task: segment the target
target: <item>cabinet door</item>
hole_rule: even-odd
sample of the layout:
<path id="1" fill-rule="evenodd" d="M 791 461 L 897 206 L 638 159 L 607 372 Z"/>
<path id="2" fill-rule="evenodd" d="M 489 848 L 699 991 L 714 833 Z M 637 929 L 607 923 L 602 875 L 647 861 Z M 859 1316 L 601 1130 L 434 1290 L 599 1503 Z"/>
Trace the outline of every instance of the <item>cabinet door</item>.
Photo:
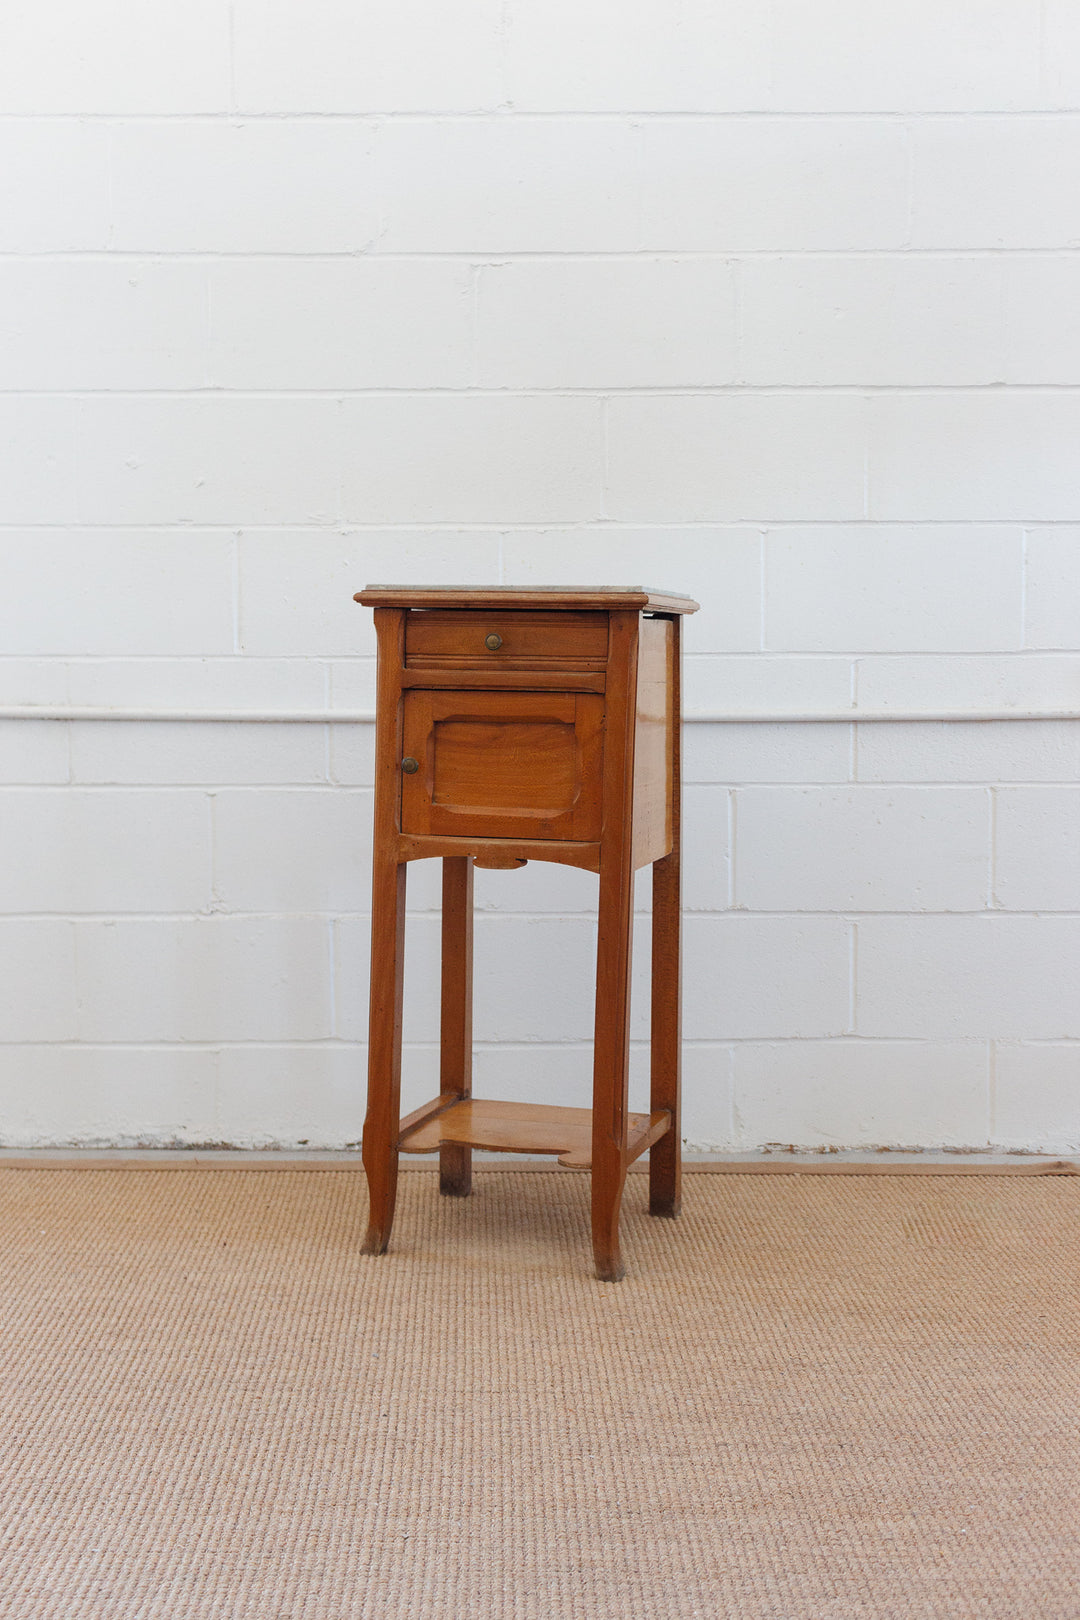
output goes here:
<path id="1" fill-rule="evenodd" d="M 594 841 L 600 838 L 604 699 L 598 694 L 479 691 L 429 691 L 414 689 L 404 693 L 404 755 L 419 762 L 416 772 L 402 774 L 401 831 L 410 835 Z"/>

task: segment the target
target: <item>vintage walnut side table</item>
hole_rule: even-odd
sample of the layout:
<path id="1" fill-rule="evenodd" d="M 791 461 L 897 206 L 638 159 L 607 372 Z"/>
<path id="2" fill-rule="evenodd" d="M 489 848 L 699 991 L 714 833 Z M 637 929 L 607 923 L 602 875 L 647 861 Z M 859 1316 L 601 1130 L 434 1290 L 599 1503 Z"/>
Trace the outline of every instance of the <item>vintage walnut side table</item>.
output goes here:
<path id="1" fill-rule="evenodd" d="M 366 587 L 355 600 L 374 609 L 378 648 L 368 1106 L 362 1142 L 371 1206 L 365 1253 L 382 1254 L 388 1245 L 394 1213 L 399 1151 L 440 1153 L 440 1191 L 461 1196 L 470 1192 L 472 1148 L 558 1155 L 560 1164 L 592 1170 L 592 1235 L 597 1277 L 620 1279 L 619 1212 L 627 1166 L 650 1148 L 650 1213 L 674 1217 L 680 1204 L 680 618 L 698 607 L 688 598 L 638 587 L 583 589 Z M 471 1099 L 473 867 L 513 869 L 531 859 L 570 864 L 599 874 L 593 1109 Z M 440 1094 L 404 1119 L 399 1118 L 406 871 L 410 860 L 443 858 Z M 650 863 L 653 867 L 650 1113 L 628 1113 L 629 995 L 634 873 Z"/>

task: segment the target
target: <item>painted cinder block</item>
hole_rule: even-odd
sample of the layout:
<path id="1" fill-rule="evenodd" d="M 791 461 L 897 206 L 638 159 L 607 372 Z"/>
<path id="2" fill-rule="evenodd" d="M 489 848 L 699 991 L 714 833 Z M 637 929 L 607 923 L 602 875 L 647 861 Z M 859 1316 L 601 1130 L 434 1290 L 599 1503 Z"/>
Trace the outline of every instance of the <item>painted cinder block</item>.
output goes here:
<path id="1" fill-rule="evenodd" d="M 12 705 L 21 708 L 33 706 L 64 707 L 69 700 L 69 676 L 67 664 L 53 657 L 31 657 L 14 654 L 0 660 L 0 687 L 3 705 Z M 16 579 L 18 554 L 9 553 L 6 561 L 12 562 L 11 584 Z M 66 740 L 67 734 L 61 724 L 60 735 Z M 6 577 L 3 583 L 7 589 L 10 581 Z M 6 735 L 14 737 L 15 733 L 8 731 Z"/>
<path id="2" fill-rule="evenodd" d="M 0 908 L 7 912 L 42 913 L 178 912 L 206 910 L 210 903 L 210 808 L 206 794 L 193 791 L 71 791 L 12 789 L 0 793 L 0 845 L 18 857 L 5 862 L 0 873 Z"/>
<path id="3" fill-rule="evenodd" d="M 213 801 L 214 893 L 218 907 L 230 911 L 295 913 L 365 911 L 370 907 L 372 796 L 369 790 L 332 788 L 278 790 L 267 788 L 216 791 Z"/>
<path id="4" fill-rule="evenodd" d="M 796 110 L 909 112 L 1007 109 L 1040 106 L 1040 16 L 1026 0 L 995 0 L 991 6 L 941 6 L 933 0 L 918 0 L 902 7 L 883 5 L 868 8 L 857 0 L 820 0 L 810 9 L 797 0 L 773 0 L 772 11 L 771 104 Z"/>
<path id="5" fill-rule="evenodd" d="M 1071 0 L 1045 0 L 1040 16 L 1043 33 L 1043 62 L 1044 88 L 1047 105 L 1067 111 L 1075 108 L 1080 91 L 1080 16 Z"/>
<path id="6" fill-rule="evenodd" d="M 539 1101 L 560 1107 L 592 1107 L 592 1044 L 580 1042 L 558 1044 L 507 1043 L 478 1043 L 474 1055 L 473 1091 L 475 1096 L 499 1100 L 512 1098 L 524 1101 Z"/>
<path id="7" fill-rule="evenodd" d="M 1024 612 L 1024 646 L 1034 649 L 1076 649 L 1080 643 L 1080 618 L 1076 609 L 1080 600 L 1080 529 L 1072 525 L 1042 530 L 1028 530 L 1026 538 Z"/>
<path id="8" fill-rule="evenodd" d="M 1050 1153 L 1057 1152 L 1075 1154 L 1080 1148 L 1080 1043 L 995 1042 L 994 1073 L 992 1136 L 993 1143 L 1007 1150 Z"/>
<path id="9" fill-rule="evenodd" d="M 707 112 L 767 106 L 771 63 L 769 8 L 733 0 L 683 0 L 676 15 L 662 0 L 637 0 L 630 6 L 615 0 L 547 0 L 541 7 L 524 0 L 511 0 L 506 9 L 506 84 L 510 103 L 520 110 L 552 112 L 576 111 Z"/>
<path id="10" fill-rule="evenodd" d="M 301 7 L 287 0 L 239 0 L 233 11 L 233 47 L 237 104 L 242 112 L 267 113 L 471 112 L 498 107 L 503 98 L 499 59 L 504 25 L 500 0 L 464 0 L 451 8 L 430 5 L 429 0 L 369 0 L 361 8 L 338 0 L 306 0 Z"/>
<path id="11" fill-rule="evenodd" d="M 472 271 L 468 264 L 447 260 L 390 260 L 298 256 L 289 258 L 242 258 L 219 261 L 209 268 L 210 334 L 209 374 L 214 385 L 228 389 L 308 390 L 380 388 L 463 388 L 471 382 Z"/>
<path id="12" fill-rule="evenodd" d="M 0 643 L 5 655 L 89 656 L 230 654 L 233 650 L 233 538 L 223 534 L 97 530 L 92 538 L 75 526 L 43 533 L 28 528 L 0 533 L 0 571 L 6 586 L 0 594 Z M 135 690 L 129 673 L 128 693 Z"/>
<path id="13" fill-rule="evenodd" d="M 841 647 L 860 652 L 971 652 L 1017 650 L 1022 646 L 1023 533 L 1020 527 L 955 525 L 798 527 L 771 531 L 765 537 L 764 590 L 764 643 L 769 650 L 831 652 Z"/>
<path id="14" fill-rule="evenodd" d="M 1080 661 L 1075 629 L 1075 221 L 1074 21 L 1066 0 L 941 9 L 712 2 L 472 0 L 438 15 L 423 0 L 238 4 L 232 18 L 234 103 L 227 102 L 224 10 L 195 0 L 180 23 L 118 0 L 77 18 L 42 0 L 0 68 L 8 119 L 0 124 L 1 382 L 1 702 L 145 709 L 364 710 L 374 707 L 371 619 L 350 598 L 368 580 L 650 584 L 690 591 L 704 607 L 686 626 L 687 713 L 1075 708 Z M 1079 726 L 1051 722 L 881 725 L 689 725 L 685 728 L 687 1138 L 698 1145 L 999 1145 L 1075 1152 L 1075 995 Z M 37 909 L 0 923 L 6 1049 L 0 1139 L 26 1143 L 219 1141 L 340 1147 L 359 1138 L 365 1063 L 372 725 L 0 724 L 0 816 L 9 849 L 53 852 L 4 873 L 7 904 Z M 477 876 L 477 1077 L 489 1094 L 588 1104 L 594 990 L 595 876 L 538 865 Z M 438 862 L 410 867 L 404 1106 L 438 1087 Z M 635 931 L 632 1096 L 645 1101 L 649 883 L 639 883 Z M 983 906 L 989 798 L 997 792 L 997 882 L 991 914 L 950 917 L 920 907 Z M 773 914 L 729 911 L 729 807 L 738 799 L 735 901 Z M 217 800 L 220 889 L 211 900 L 207 810 Z M 997 1034 L 994 1119 L 986 1124 L 986 1043 Z M 848 1039 L 853 968 L 862 1037 Z M 842 915 L 890 903 L 900 915 Z"/>
<path id="15" fill-rule="evenodd" d="M 740 268 L 740 331 L 738 375 L 743 382 L 757 386 L 871 385 L 875 386 L 982 385 L 1001 380 L 1004 374 L 1002 304 L 1003 265 L 993 257 L 914 257 L 901 255 L 809 256 L 794 254 L 780 258 L 749 257 Z"/>
<path id="16" fill-rule="evenodd" d="M 518 260 L 480 267 L 477 294 L 477 373 L 480 386 L 499 388 L 632 388 L 722 384 L 735 378 L 735 272 L 731 263 L 720 259 L 654 259 L 638 256 L 624 259 L 564 259 Z"/>
<path id="17" fill-rule="evenodd" d="M 758 911 L 982 911 L 986 906 L 990 872 L 990 804 L 987 790 L 975 787 L 761 787 L 735 789 L 735 906 Z"/>
<path id="18" fill-rule="evenodd" d="M 0 1042 L 48 1042 L 70 1040 L 76 1035 L 77 1010 L 75 925 L 59 918 L 5 918 L 0 918 L 0 979 L 6 990 L 0 1001 Z"/>
<path id="19" fill-rule="evenodd" d="M 0 720 L 0 784 L 23 785 L 68 782 L 70 771 L 67 727 L 64 723 L 47 721 Z"/>
<path id="20" fill-rule="evenodd" d="M 1076 517 L 1075 447 L 1080 426 L 1080 395 L 1060 389 L 967 392 L 961 389 L 935 394 L 878 394 L 869 402 L 869 516 L 880 521 L 1067 521 Z"/>
<path id="21" fill-rule="evenodd" d="M 356 252 L 369 247 L 379 228 L 374 172 L 372 127 L 360 120 L 276 119 L 189 121 L 165 119 L 116 123 L 111 128 L 111 249 L 137 253 L 294 253 Z"/>
<path id="22" fill-rule="evenodd" d="M 476 996 L 474 1030 L 478 1041 L 548 1041 L 556 1028 L 563 1040 L 592 1040 L 595 1011 L 595 925 L 591 918 L 542 917 L 508 918 L 487 915 L 477 927 L 475 941 Z"/>
<path id="23" fill-rule="evenodd" d="M 351 723 L 329 726 L 329 773 L 331 781 L 345 787 L 370 787 L 374 781 L 374 724 Z M 373 712 L 375 702 L 372 697 L 370 706 Z"/>
<path id="24" fill-rule="evenodd" d="M 110 245 L 110 204 L 109 175 L 110 129 L 106 124 L 73 119 L 5 118 L 0 126 L 0 253 L 104 252 Z M 19 71 L 17 52 L 8 52 L 5 57 Z M 28 81 L 31 93 L 37 94 L 37 83 Z"/>
<path id="25" fill-rule="evenodd" d="M 245 714 L 324 711 L 327 692 L 327 667 L 315 659 L 238 657 L 163 657 L 110 657 L 69 658 L 63 665 L 67 678 L 67 696 L 75 708 L 122 709 L 129 707 L 151 714 L 202 714 L 214 711 Z"/>
<path id="26" fill-rule="evenodd" d="M 537 523 L 596 519 L 602 512 L 602 408 L 598 399 L 581 397 L 413 395 L 347 399 L 343 405 L 343 515 L 348 523 Z"/>
<path id="27" fill-rule="evenodd" d="M 852 727 L 844 723 L 785 724 L 731 724 L 688 725 L 683 732 L 684 759 L 682 768 L 685 784 L 780 782 L 811 783 L 846 782 L 852 778 Z"/>
<path id="28" fill-rule="evenodd" d="M 330 923 L 323 919 L 302 916 L 238 918 L 218 916 L 195 919 L 82 920 L 74 925 L 77 943 L 78 1039 L 97 1042 L 268 1041 L 320 1040 L 331 1035 Z"/>
<path id="29" fill-rule="evenodd" d="M 941 118 L 930 117 L 913 122 L 913 194 L 911 246 L 922 249 L 1068 249 L 1074 246 L 1080 226 L 1080 125 L 1070 112 L 1060 116 Z"/>
<path id="30" fill-rule="evenodd" d="M 1080 912 L 1080 786 L 1048 786 L 1002 787 L 996 789 L 994 889 L 994 903 L 1007 910 Z"/>
<path id="31" fill-rule="evenodd" d="M 7 390 L 132 389 L 201 388 L 208 382 L 207 268 L 197 263 L 150 259 L 140 262 L 94 258 L 30 260 L 13 258 L 0 261 L 0 302 L 6 314 L 0 337 L 0 372 Z"/>
<path id="32" fill-rule="evenodd" d="M 922 1039 L 907 1041 L 809 1041 L 774 1043 L 742 1042 L 734 1047 L 734 1111 L 741 1149 L 753 1149 L 776 1143 L 800 1147 L 901 1148 L 932 1144 L 960 1148 L 987 1148 L 989 1137 L 988 1043 L 983 1040 L 945 1042 Z"/>
<path id="33" fill-rule="evenodd" d="M 1040 710 L 1074 710 L 1080 681 L 1080 654 L 956 654 L 861 656 L 857 661 L 856 676 L 859 708 L 921 713 L 984 713 L 988 710 L 1014 710 L 1038 716 Z"/>
<path id="34" fill-rule="evenodd" d="M 864 469 L 865 401 L 852 396 L 736 395 L 617 396 L 608 405 L 608 512 L 613 518 L 630 523 L 688 521 L 850 520 L 864 517 Z"/>
<path id="35" fill-rule="evenodd" d="M 282 525 L 329 524 L 339 519 L 341 508 L 341 403 L 325 398 L 96 397 L 84 400 L 79 408 L 78 499 L 81 522 L 95 525 L 262 524 Z"/>
<path id="36" fill-rule="evenodd" d="M 0 1110 L 0 1143 L 7 1148 L 63 1147 L 173 1147 L 220 1142 L 221 1136 L 215 1122 L 218 1051 L 209 1047 L 67 1045 L 55 1043 L 9 1047 L 2 1056 L 6 1074 L 19 1082 L 5 1085 Z"/>
<path id="37" fill-rule="evenodd" d="M 731 1151 L 739 1147 L 733 1111 L 733 1078 L 734 1048 L 716 1043 L 685 1043 L 683 1049 L 682 1136 L 688 1151 Z"/>
<path id="38" fill-rule="evenodd" d="M 288 1147 L 313 1151 L 358 1146 L 361 1136 L 365 1102 L 366 1053 L 353 1046 L 263 1044 L 255 1046 L 225 1046 L 218 1055 L 214 1105 L 214 1139 L 241 1147 Z"/>
<path id="39" fill-rule="evenodd" d="M 78 403 L 62 396 L 30 397 L 11 394 L 0 398 L 0 525 L 72 524 L 80 519 L 76 463 Z"/>
<path id="40" fill-rule="evenodd" d="M 732 798 L 730 790 L 723 786 L 686 784 L 683 789 L 682 806 L 682 845 L 683 911 L 718 912 L 727 910 L 731 904 L 732 857 L 731 852 Z"/>
<path id="41" fill-rule="evenodd" d="M 326 782 L 327 776 L 325 728 L 317 724 L 265 724 L 157 721 L 144 722 L 71 721 L 71 779 L 80 784 L 199 784 L 208 786 Z"/>
<path id="42" fill-rule="evenodd" d="M 898 122 L 876 119 L 755 118 L 751 119 L 657 119 L 647 120 L 642 131 L 641 229 L 636 248 L 669 252 L 820 251 L 900 249 L 906 245 L 908 160 L 905 133 Z"/>
<path id="43" fill-rule="evenodd" d="M 66 0 L 44 0 L 13 15 L 13 30 L 0 61 L 0 102 L 6 114 L 221 114 L 229 108 L 229 11 L 216 0 L 184 0 L 184 5 L 144 5 L 138 0 L 110 0 L 88 8 Z"/>
<path id="44" fill-rule="evenodd" d="M 641 246 L 640 207 L 640 132 L 629 119 L 498 118 L 391 120 L 380 130 L 378 147 L 383 225 L 377 251 L 389 253 L 634 252 Z"/>
<path id="45" fill-rule="evenodd" d="M 374 717 L 376 697 L 377 661 L 375 656 L 329 660 L 325 666 L 329 682 L 329 700 L 332 712 L 347 711 L 364 712 L 370 722 Z"/>
<path id="46" fill-rule="evenodd" d="M 1003 379 L 1009 383 L 1075 385 L 1080 369 L 1080 336 L 1073 321 L 1062 318 L 1063 312 L 1074 307 L 1080 291 L 1080 264 L 1073 253 L 1035 255 L 1009 254 L 1001 258 L 1006 302 L 1002 319 Z"/>
<path id="47" fill-rule="evenodd" d="M 870 916 L 858 923 L 856 1029 L 862 1035 L 930 1040 L 960 1037 L 1061 1040 L 1080 1035 L 1080 917 L 996 915 L 979 916 Z"/>
<path id="48" fill-rule="evenodd" d="M 810 714 L 836 715 L 853 706 L 852 659 L 843 657 L 733 654 L 690 655 L 684 660 L 683 683 L 684 713 L 688 715 L 715 715 L 780 716 Z"/>
<path id="49" fill-rule="evenodd" d="M 1074 782 L 1080 774 L 1080 728 L 1071 723 L 1035 720 L 1018 722 L 976 722 L 859 724 L 856 728 L 856 774 L 859 781 L 983 782 L 992 785 L 999 782 L 1024 781 Z"/>
<path id="50" fill-rule="evenodd" d="M 724 1040 L 840 1035 L 850 1027 L 850 926 L 840 917 L 765 917 L 734 913 L 726 916 L 687 916 L 684 923 L 684 1033 L 687 1040 Z"/>

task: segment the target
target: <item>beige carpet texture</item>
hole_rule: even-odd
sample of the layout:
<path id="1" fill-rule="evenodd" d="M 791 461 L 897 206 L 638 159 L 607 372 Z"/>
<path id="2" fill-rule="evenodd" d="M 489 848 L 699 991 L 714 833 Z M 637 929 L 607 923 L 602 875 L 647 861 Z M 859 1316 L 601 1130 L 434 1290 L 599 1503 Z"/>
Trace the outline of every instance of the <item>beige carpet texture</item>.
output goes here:
<path id="1" fill-rule="evenodd" d="M 7 1620 L 353 1620 L 504 1620 L 798 1620 L 1080 1616 L 1080 1176 L 689 1175 L 679 1221 L 649 1219 L 644 1176 L 629 1179 L 623 1222 L 626 1281 L 603 1286 L 590 1273 L 587 1176 L 485 1169 L 469 1201 L 440 1199 L 431 1173 L 404 1173 L 393 1251 L 380 1259 L 358 1254 L 367 1204 L 355 1169 L 1 1169 L 0 1174 L 0 1614 Z"/>

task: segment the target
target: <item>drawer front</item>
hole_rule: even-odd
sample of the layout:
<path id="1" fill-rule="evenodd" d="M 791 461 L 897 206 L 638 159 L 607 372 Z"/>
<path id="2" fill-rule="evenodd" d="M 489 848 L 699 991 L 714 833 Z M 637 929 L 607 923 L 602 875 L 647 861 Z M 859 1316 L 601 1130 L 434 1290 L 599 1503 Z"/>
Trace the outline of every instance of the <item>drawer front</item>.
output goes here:
<path id="1" fill-rule="evenodd" d="M 401 828 L 406 835 L 596 841 L 600 836 L 604 699 L 597 694 L 433 691 L 413 690 L 404 693 L 403 733 L 405 758 L 417 761 L 417 770 L 402 773 Z"/>
<path id="2" fill-rule="evenodd" d="M 405 633 L 406 664 L 411 667 L 545 669 L 554 667 L 585 670 L 602 668 L 606 662 L 608 634 L 606 613 L 572 612 L 412 611 L 407 615 Z"/>

